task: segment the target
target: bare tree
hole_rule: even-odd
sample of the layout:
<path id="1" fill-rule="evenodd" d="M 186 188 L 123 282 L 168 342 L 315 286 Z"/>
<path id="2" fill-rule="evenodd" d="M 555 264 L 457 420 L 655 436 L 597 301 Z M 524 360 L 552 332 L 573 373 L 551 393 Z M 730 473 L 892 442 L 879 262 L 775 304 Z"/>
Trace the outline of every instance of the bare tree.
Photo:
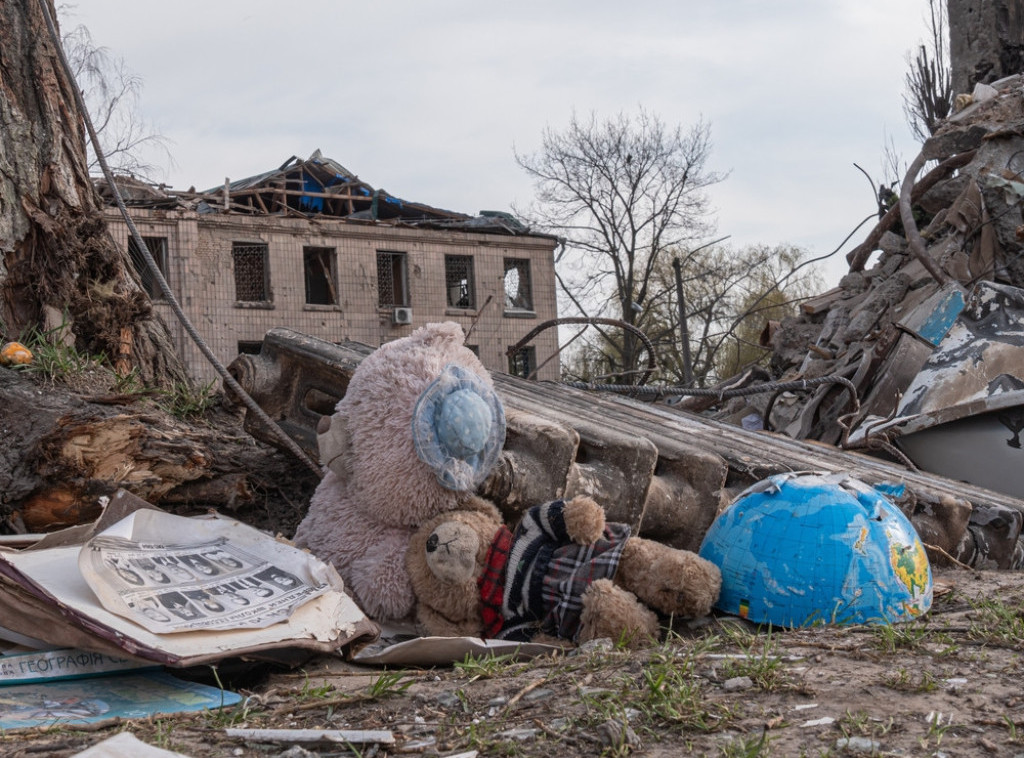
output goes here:
<path id="1" fill-rule="evenodd" d="M 654 345 L 661 382 L 684 385 L 686 378 L 679 320 L 679 298 L 672 261 L 679 259 L 694 386 L 705 386 L 737 374 L 750 364 L 767 362 L 771 349 L 760 346 L 758 338 L 767 323 L 794 314 L 798 301 L 820 290 L 820 278 L 814 269 L 800 266 L 805 252 L 796 247 L 755 245 L 738 248 L 722 245 L 692 252 L 673 249 L 652 274 L 650 303 L 637 324 Z M 562 371 L 568 380 L 598 381 L 621 362 L 617 355 L 618 344 L 595 330 L 581 337 L 579 346 L 567 352 Z"/>
<path id="2" fill-rule="evenodd" d="M 166 139 L 144 120 L 141 114 L 142 79 L 129 71 L 124 60 L 112 56 L 108 49 L 95 45 L 88 28 L 79 24 L 62 35 L 62 44 L 74 77 L 81 91 L 108 164 L 116 173 L 127 173 L 151 181 L 157 167 L 142 156 L 155 150 L 170 162 Z M 90 142 L 87 146 L 87 158 L 90 174 L 100 173 L 94 146 Z M 66 5 L 59 9 L 66 17 L 71 13 Z"/>
<path id="3" fill-rule="evenodd" d="M 532 208 L 521 212 L 534 226 L 562 235 L 566 242 L 556 260 L 560 286 L 579 315 L 618 318 L 633 326 L 641 322 L 650 304 L 652 277 L 668 251 L 687 245 L 711 231 L 706 189 L 723 178 L 706 167 L 711 147 L 709 126 L 702 121 L 686 132 L 680 127 L 668 128 L 655 116 L 640 108 L 635 115 L 622 114 L 600 122 L 594 115 L 584 121 L 574 115 L 565 131 L 545 130 L 540 151 L 531 155 L 516 154 L 517 163 L 534 179 L 537 195 Z M 628 330 L 607 337 L 616 343 L 615 372 L 626 379 L 637 370 L 643 344 Z"/>
<path id="4" fill-rule="evenodd" d="M 905 75 L 904 112 L 912 132 L 919 141 L 923 142 L 934 133 L 939 123 L 950 114 L 953 102 L 952 72 L 949 61 L 948 12 L 945 0 L 928 0 L 927 28 L 929 38 L 917 47 L 915 55 L 907 54 L 908 70 Z"/>

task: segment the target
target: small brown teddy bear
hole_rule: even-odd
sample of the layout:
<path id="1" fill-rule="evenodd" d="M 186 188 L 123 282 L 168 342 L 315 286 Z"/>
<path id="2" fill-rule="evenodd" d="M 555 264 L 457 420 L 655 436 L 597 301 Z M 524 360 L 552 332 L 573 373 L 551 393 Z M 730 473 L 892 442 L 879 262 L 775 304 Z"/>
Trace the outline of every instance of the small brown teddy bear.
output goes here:
<path id="1" fill-rule="evenodd" d="M 568 501 L 559 500 L 530 508 L 513 534 L 504 524 L 495 506 L 477 497 L 457 511 L 440 514 L 424 523 L 414 534 L 406 554 L 407 569 L 417 598 L 417 619 L 424 633 L 439 636 L 474 636 L 526 641 L 540 634 L 576 643 L 606 637 L 640 646 L 659 636 L 658 612 L 679 617 L 698 617 L 708 614 L 719 593 L 722 575 L 715 565 L 693 553 L 632 536 L 628 524 L 606 523 L 603 509 L 592 498 L 580 496 Z"/>

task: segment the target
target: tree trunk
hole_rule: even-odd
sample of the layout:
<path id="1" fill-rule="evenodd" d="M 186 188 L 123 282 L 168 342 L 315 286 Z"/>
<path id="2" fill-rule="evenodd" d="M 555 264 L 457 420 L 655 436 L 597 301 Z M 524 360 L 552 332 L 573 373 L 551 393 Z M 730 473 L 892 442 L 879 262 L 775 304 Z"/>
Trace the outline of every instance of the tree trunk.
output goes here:
<path id="1" fill-rule="evenodd" d="M 44 330 L 63 323 L 81 350 L 103 355 L 122 368 L 135 367 L 144 379 L 158 383 L 184 380 L 185 374 L 162 325 L 153 318 L 149 300 L 129 271 L 126 255 L 117 249 L 106 230 L 99 200 L 87 172 L 84 121 L 74 98 L 75 83 L 66 75 L 49 32 L 39 0 L 0 0 L 0 336 L 11 340 L 34 328 Z M 53 18 L 52 0 L 45 0 Z"/>

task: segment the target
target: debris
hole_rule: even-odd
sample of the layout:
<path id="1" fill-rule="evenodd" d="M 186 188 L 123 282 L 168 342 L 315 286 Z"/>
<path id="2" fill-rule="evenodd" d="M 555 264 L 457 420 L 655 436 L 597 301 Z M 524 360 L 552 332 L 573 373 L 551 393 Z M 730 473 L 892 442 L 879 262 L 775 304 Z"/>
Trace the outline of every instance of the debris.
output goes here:
<path id="1" fill-rule="evenodd" d="M 231 706 L 241 701 L 241 697 L 235 693 L 198 683 L 185 681 L 158 670 L 148 670 L 137 673 L 7 686 L 0 689 L 0 729 L 11 730 L 42 726 L 96 723 L 116 718 L 137 719 L 159 714 L 194 712 Z"/>
<path id="2" fill-rule="evenodd" d="M 205 518 L 186 518 L 150 509 L 139 509 L 86 542 L 78 554 L 78 566 L 84 578 L 105 608 L 157 634 L 269 627 L 289 618 L 297 607 L 332 590 L 344 593 L 344 585 L 333 568 L 282 541 L 277 541 L 238 521 L 211 514 Z"/>
<path id="3" fill-rule="evenodd" d="M 524 660 L 561 651 L 564 647 L 547 644 L 514 642 L 474 637 L 420 637 L 394 642 L 382 637 L 380 642 L 362 646 L 352 657 L 352 661 L 361 664 L 375 665 L 428 667 L 435 666 L 447 666 L 468 658 L 483 658 L 498 656 L 512 660 Z"/>
<path id="4" fill-rule="evenodd" d="M 0 364 L 9 366 L 12 365 L 28 365 L 33 359 L 33 355 L 29 349 L 20 343 L 12 341 L 4 344 L 0 351 Z"/>
<path id="5" fill-rule="evenodd" d="M 62 648 L 11 653 L 7 653 L 0 657 L 0 685 L 5 686 L 35 682 L 81 678 L 146 667 L 155 665 L 134 658 L 116 657 L 92 651 Z M 0 628 L 0 637 L 5 637 L 5 631 Z"/>
<path id="6" fill-rule="evenodd" d="M 831 725 L 836 720 L 832 717 L 824 717 L 817 719 L 807 721 L 800 725 L 802 728 L 806 728 Z"/>
<path id="7" fill-rule="evenodd" d="M 239 738 L 258 742 L 311 743 L 320 743 L 324 742 L 350 744 L 377 744 L 392 745 L 396 741 L 391 730 L 349 730 L 327 729 L 286 729 L 226 728 L 225 733 L 228 737 Z"/>
<path id="8" fill-rule="evenodd" d="M 110 612 L 100 604 L 79 568 L 79 556 L 89 539 L 136 510 L 152 506 L 124 491 L 119 491 L 107 506 L 98 522 L 90 526 L 77 527 L 49 535 L 31 548 L 22 551 L 0 550 L 0 617 L 13 633 L 38 638 L 51 645 L 73 647 L 182 667 L 208 663 L 235 656 L 294 662 L 297 655 L 308 656 L 310 652 L 335 652 L 359 639 L 375 637 L 377 630 L 346 594 L 333 587 L 295 609 L 287 620 L 259 629 L 197 630 L 185 635 L 155 633 L 128 619 Z M 268 535 L 261 535 L 262 543 L 253 548 L 253 555 L 268 569 L 272 564 L 258 555 L 276 555 L 275 540 Z M 195 534 L 173 534 L 175 540 L 186 544 L 209 535 L 200 528 Z M 166 592 L 168 587 L 158 591 L 152 582 L 148 585 L 150 595 Z M 239 585 L 234 588 L 242 596 L 254 588 Z M 177 586 L 183 589 L 194 586 L 176 579 Z M 125 597 L 142 597 L 125 589 Z M 134 565 L 143 574 L 143 565 Z"/>
<path id="9" fill-rule="evenodd" d="M 695 550 L 723 504 L 766 477 L 789 471 L 844 472 L 870 485 L 899 480 L 905 486 L 897 504 L 908 513 L 934 561 L 947 564 L 953 561 L 1004 569 L 1020 566 L 1024 556 L 1017 547 L 1024 518 L 1024 503 L 1014 497 L 871 457 L 780 435 L 742 429 L 738 425 L 616 395 L 591 393 L 547 382 L 532 382 L 504 374 L 493 374 L 495 387 L 506 409 L 508 431 L 502 456 L 479 492 L 498 504 L 508 522 L 518 521 L 527 506 L 554 498 L 587 494 L 607 504 L 608 519 L 630 524 L 641 535 L 681 549 Z M 374 348 L 354 342 L 331 343 L 278 327 L 267 332 L 260 355 L 242 355 L 229 367 L 245 390 L 282 422 L 299 444 L 315 444 L 318 415 L 301 406 L 310 385 L 342 395 L 355 368 Z M 822 385 L 814 396 L 821 400 L 835 392 L 844 408 L 847 389 Z M 246 416 L 246 430 L 272 445 L 254 418 Z M 918 338 L 904 333 L 902 345 L 928 350 Z M 738 418 L 751 412 L 744 397 Z M 330 408 L 337 397 L 323 401 Z"/>
<path id="10" fill-rule="evenodd" d="M 72 758 L 189 758 L 181 753 L 162 749 L 144 743 L 129 732 L 122 732 L 74 755 Z"/>

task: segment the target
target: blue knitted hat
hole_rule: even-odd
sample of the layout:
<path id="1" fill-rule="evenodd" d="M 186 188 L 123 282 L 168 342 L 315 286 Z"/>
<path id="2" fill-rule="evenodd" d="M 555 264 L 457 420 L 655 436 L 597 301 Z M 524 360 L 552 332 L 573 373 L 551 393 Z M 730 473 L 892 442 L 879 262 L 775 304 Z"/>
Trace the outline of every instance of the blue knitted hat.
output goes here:
<path id="1" fill-rule="evenodd" d="M 412 421 L 412 434 L 417 456 L 434 471 L 439 482 L 448 489 L 459 491 L 472 491 L 484 480 L 498 459 L 504 444 L 506 428 L 503 407 L 496 393 L 474 373 L 455 364 L 448 364 L 439 376 L 419 396 L 414 409 Z"/>

